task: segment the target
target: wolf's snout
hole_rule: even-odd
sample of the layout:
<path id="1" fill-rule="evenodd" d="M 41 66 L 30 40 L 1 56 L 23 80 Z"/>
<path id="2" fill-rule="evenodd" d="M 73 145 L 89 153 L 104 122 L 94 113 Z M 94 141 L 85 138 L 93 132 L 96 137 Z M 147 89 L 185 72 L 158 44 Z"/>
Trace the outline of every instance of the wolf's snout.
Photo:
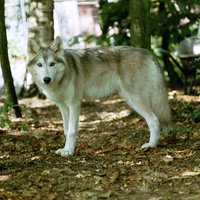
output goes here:
<path id="1" fill-rule="evenodd" d="M 45 82 L 43 83 L 49 84 L 51 82 L 51 78 L 49 77 L 44 77 L 43 81 Z"/>

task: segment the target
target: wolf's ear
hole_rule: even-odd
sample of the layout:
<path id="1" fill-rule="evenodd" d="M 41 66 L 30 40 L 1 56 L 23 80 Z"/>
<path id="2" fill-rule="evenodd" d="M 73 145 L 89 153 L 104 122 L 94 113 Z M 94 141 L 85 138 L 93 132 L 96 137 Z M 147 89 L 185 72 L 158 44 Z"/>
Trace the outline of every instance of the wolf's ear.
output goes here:
<path id="1" fill-rule="evenodd" d="M 41 48 L 35 41 L 33 38 L 29 38 L 28 43 L 27 52 L 28 50 L 28 55 L 29 59 L 31 59 L 35 57 L 37 53 Z"/>
<path id="2" fill-rule="evenodd" d="M 48 48 L 50 49 L 55 53 L 57 53 L 61 51 L 62 49 L 63 51 L 63 44 L 62 40 L 60 36 L 57 36 L 54 41 L 50 44 Z"/>

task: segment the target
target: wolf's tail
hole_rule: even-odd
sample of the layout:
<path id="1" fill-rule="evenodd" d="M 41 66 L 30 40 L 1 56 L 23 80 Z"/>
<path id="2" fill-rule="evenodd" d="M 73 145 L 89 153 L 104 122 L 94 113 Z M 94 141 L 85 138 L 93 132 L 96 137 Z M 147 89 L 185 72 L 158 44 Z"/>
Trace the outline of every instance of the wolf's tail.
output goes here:
<path id="1" fill-rule="evenodd" d="M 167 132 L 169 124 L 171 120 L 171 113 L 168 98 L 167 93 L 165 87 L 159 87 L 156 95 L 154 94 L 152 103 L 152 107 L 155 114 L 159 120 L 161 127 L 163 132 Z"/>

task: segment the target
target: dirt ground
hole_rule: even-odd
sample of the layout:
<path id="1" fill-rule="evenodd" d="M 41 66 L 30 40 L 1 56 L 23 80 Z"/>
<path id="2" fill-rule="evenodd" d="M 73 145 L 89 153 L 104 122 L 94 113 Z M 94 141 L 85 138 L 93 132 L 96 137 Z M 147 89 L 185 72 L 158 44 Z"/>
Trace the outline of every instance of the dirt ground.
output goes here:
<path id="1" fill-rule="evenodd" d="M 115 95 L 104 99 L 92 101 L 84 101 L 82 105 L 76 151 L 74 156 L 69 157 L 65 157 L 55 154 L 56 149 L 64 147 L 65 139 L 63 133 L 62 121 L 60 113 L 57 107 L 52 103 L 47 100 L 40 100 L 36 98 L 26 99 L 19 100 L 23 110 L 23 118 L 19 119 L 12 118 L 12 127 L 9 129 L 2 128 L 0 132 L 0 200 L 13 199 L 11 200 L 21 199 L 30 200 L 104 200 L 102 199 L 115 200 L 121 199 L 128 200 L 195 200 L 200 199 L 200 124 L 197 118 L 191 114 L 200 110 L 200 101 L 199 97 L 177 95 L 175 99 L 172 98 L 173 94 L 172 92 L 170 98 L 170 103 L 172 110 L 172 121 L 169 134 L 162 135 L 157 148 L 141 150 L 141 145 L 149 141 L 149 132 L 146 123 L 140 116 L 133 112 L 121 98 Z M 22 131 L 21 127 L 24 122 L 28 124 L 27 131 Z"/>

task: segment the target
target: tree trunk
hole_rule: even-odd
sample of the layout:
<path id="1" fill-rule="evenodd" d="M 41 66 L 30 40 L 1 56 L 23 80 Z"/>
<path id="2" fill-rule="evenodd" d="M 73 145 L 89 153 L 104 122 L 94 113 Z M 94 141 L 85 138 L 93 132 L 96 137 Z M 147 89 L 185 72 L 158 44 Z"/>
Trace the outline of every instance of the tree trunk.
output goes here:
<path id="1" fill-rule="evenodd" d="M 47 46 L 53 41 L 54 37 L 54 23 L 53 14 L 54 4 L 54 0 L 30 0 L 30 11 L 28 15 L 28 27 L 29 37 L 31 37 L 38 41 L 41 46 Z M 38 94 L 39 98 L 45 98 L 45 95 L 39 90 L 38 89 L 35 83 L 31 86 L 35 88 L 34 92 L 38 90 Z M 34 94 L 30 93 L 30 90 L 27 92 L 25 88 L 24 86 L 19 94 L 23 97 L 25 93 L 28 93 L 28 96 L 32 96 Z"/>
<path id="2" fill-rule="evenodd" d="M 170 81 L 170 86 L 172 89 L 176 89 L 178 87 L 183 85 L 183 84 L 178 75 L 174 69 L 174 67 L 171 62 L 170 63 L 169 56 L 167 54 L 163 54 L 162 57 L 163 57 L 163 61 L 165 66 L 166 71 L 167 70 Z M 170 30 L 167 30 L 167 27 L 165 31 L 162 35 L 162 49 L 169 51 L 169 39 L 170 33 L 169 35 Z M 163 12 L 162 11 L 167 8 L 165 8 L 165 3 L 160 1 L 159 12 Z M 168 25 L 164 24 L 162 25 L 168 27 L 166 26 Z"/>
<path id="3" fill-rule="evenodd" d="M 5 11 L 4 4 L 4 0 L 0 0 L 0 57 L 1 65 L 4 81 L 4 86 L 7 99 L 7 102 L 10 102 L 14 104 L 14 108 L 16 117 L 21 117 L 21 113 L 20 108 L 18 105 L 17 98 L 13 82 L 13 80 L 11 72 L 10 65 L 8 57 L 7 44 L 7 39 L 5 21 L 5 14 L 4 16 Z"/>
<path id="4" fill-rule="evenodd" d="M 50 44 L 49 43 L 53 41 L 54 37 L 54 32 L 53 13 L 53 9 L 54 7 L 53 0 L 31 0 L 30 3 L 30 11 L 28 20 L 29 32 L 29 37 L 32 37 L 36 39 L 42 46 L 46 46 Z"/>
<path id="5" fill-rule="evenodd" d="M 165 68 L 168 73 L 168 74 L 170 81 L 170 86 L 172 89 L 176 89 L 181 86 L 182 88 L 183 83 L 180 79 L 178 75 L 174 69 L 174 67 L 169 59 L 169 56 L 167 54 L 163 53 L 162 55 L 164 64 L 165 66 Z M 169 34 L 163 34 L 162 37 L 162 49 L 165 49 L 163 50 L 169 51 L 169 48 L 168 45 L 169 47 L 168 40 L 169 42 L 168 38 Z"/>
<path id="6" fill-rule="evenodd" d="M 131 45 L 135 47 L 142 48 L 150 49 L 151 48 L 150 35 L 149 25 L 150 7 L 149 0 L 130 0 L 130 5 L 131 23 Z"/>

